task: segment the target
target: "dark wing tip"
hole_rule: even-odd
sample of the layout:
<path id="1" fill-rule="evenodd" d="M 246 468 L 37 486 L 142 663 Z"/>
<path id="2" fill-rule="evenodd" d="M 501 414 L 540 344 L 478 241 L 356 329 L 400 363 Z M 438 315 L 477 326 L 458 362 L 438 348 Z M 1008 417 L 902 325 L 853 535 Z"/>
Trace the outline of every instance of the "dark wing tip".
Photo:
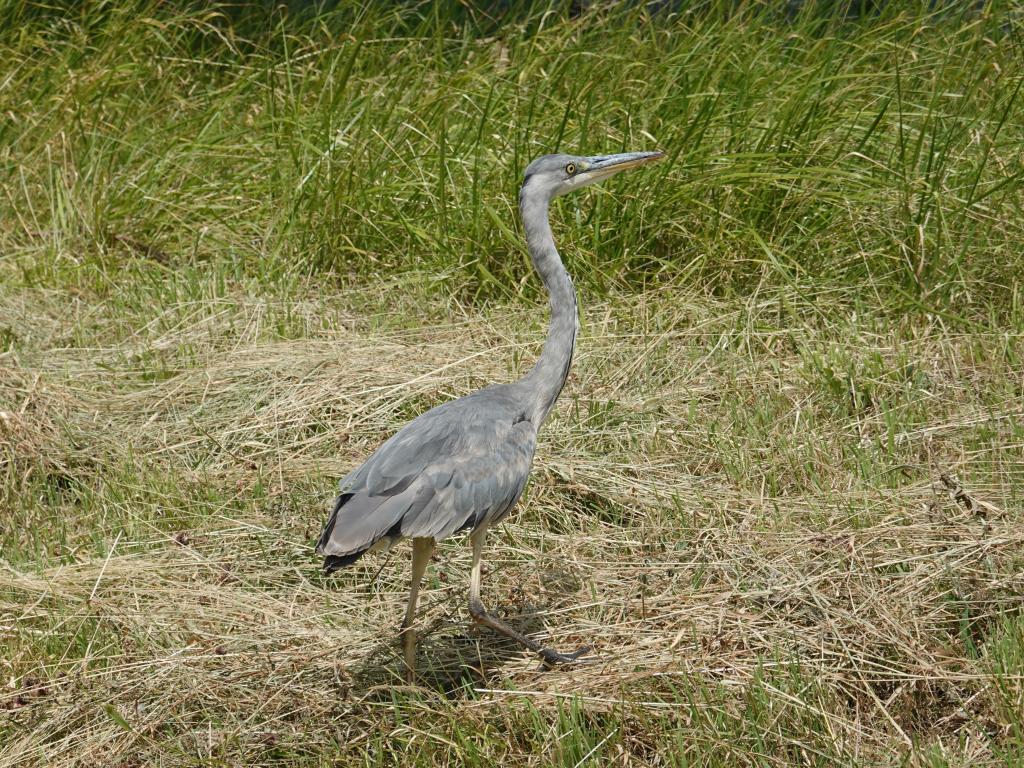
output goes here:
<path id="1" fill-rule="evenodd" d="M 348 566 L 356 562 L 366 551 L 365 549 L 357 552 L 341 556 L 329 555 L 325 557 L 323 565 L 324 574 L 329 575 L 335 571 Z"/>

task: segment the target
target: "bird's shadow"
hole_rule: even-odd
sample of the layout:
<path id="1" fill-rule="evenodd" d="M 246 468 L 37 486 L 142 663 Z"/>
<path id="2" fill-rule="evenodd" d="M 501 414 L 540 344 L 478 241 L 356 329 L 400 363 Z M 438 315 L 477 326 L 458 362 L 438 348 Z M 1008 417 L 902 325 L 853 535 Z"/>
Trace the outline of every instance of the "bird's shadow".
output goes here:
<path id="1" fill-rule="evenodd" d="M 545 669 L 541 659 L 509 638 L 474 622 L 467 610 L 450 612 L 447 616 L 435 616 L 424 623 L 422 615 L 418 628 L 416 684 L 451 699 L 471 697 L 474 688 L 485 686 L 510 662 L 526 657 L 534 660 L 537 673 Z M 549 632 L 545 618 L 549 611 L 569 601 L 581 586 L 577 575 L 563 569 L 549 569 L 540 573 L 540 579 L 557 598 L 529 602 L 521 591 L 513 587 L 507 600 L 496 601 L 488 607 L 491 613 L 524 634 L 544 637 L 559 650 L 564 650 Z M 394 685 L 407 682 L 397 621 L 393 633 L 370 648 L 360 661 L 346 669 L 350 693 L 361 698 L 391 700 Z M 435 606 L 427 613 L 438 613 Z"/>

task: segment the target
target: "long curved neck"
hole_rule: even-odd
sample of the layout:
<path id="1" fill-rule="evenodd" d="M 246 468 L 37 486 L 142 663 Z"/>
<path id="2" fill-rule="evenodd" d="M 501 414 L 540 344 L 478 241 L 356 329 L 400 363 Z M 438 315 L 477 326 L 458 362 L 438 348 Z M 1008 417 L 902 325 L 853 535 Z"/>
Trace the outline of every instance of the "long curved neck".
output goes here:
<path id="1" fill-rule="evenodd" d="M 578 327 L 577 302 L 572 281 L 562 262 L 555 245 L 548 217 L 548 202 L 547 195 L 532 193 L 528 183 L 520 191 L 520 210 L 531 259 L 549 294 L 551 316 L 547 337 L 540 357 L 534 366 L 521 380 L 529 395 L 526 417 L 538 428 L 551 410 L 565 383 L 571 365 Z"/>

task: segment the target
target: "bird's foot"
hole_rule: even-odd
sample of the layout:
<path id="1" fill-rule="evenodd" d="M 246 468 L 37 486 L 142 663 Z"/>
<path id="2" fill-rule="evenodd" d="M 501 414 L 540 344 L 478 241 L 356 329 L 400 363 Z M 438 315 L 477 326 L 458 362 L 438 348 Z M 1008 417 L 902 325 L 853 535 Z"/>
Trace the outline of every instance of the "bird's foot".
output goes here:
<path id="1" fill-rule="evenodd" d="M 539 651 L 546 665 L 552 666 L 556 664 L 568 664 L 577 661 L 579 658 L 592 650 L 591 646 L 583 646 L 572 653 L 568 654 L 563 654 L 551 649 L 543 648 Z"/>

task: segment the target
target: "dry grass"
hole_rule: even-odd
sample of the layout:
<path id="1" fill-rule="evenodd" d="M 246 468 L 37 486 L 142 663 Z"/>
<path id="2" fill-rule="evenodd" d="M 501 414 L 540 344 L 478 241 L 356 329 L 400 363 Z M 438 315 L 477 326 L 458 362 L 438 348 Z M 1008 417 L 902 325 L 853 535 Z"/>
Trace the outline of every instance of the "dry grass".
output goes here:
<path id="1" fill-rule="evenodd" d="M 539 325 L 523 311 L 482 315 L 429 306 L 396 328 L 300 301 L 301 338 L 274 337 L 274 303 L 242 299 L 173 310 L 187 321 L 143 326 L 113 346 L 67 345 L 67 314 L 45 293 L 6 295 L 0 324 L 21 335 L 29 306 L 53 347 L 6 356 L 0 379 L 5 503 L 15 510 L 3 539 L 10 558 L 0 571 L 0 624 L 5 637 L 2 765 L 295 762 L 332 754 L 340 763 L 385 760 L 417 750 L 422 761 L 571 765 L 585 757 L 624 764 L 671 764 L 689 753 L 697 763 L 884 762 L 903 753 L 944 756 L 952 764 L 990 764 L 1019 737 L 1020 669 L 998 671 L 999 644 L 1020 630 L 1000 619 L 1020 609 L 1024 532 L 1015 499 L 1021 476 L 1020 404 L 994 382 L 1021 382 L 1002 338 L 918 328 L 877 334 L 808 323 L 784 333 L 749 322 L 764 309 L 702 300 L 671 305 L 656 295 L 587 306 L 588 323 L 576 372 L 539 446 L 534 480 L 521 512 L 492 536 L 484 597 L 511 620 L 557 646 L 596 645 L 585 666 L 542 672 L 534 658 L 471 626 L 464 610 L 469 550 L 457 539 L 440 547 L 423 600 L 422 686 L 402 685 L 394 635 L 405 598 L 407 552 L 369 558 L 332 580 L 320 577 L 311 547 L 332 482 L 413 412 L 511 373 L 510 359 L 535 353 Z M 852 363 L 854 388 L 874 386 L 871 403 L 831 391 L 813 361 L 841 350 Z M 926 389 L 884 379 L 898 356 L 927 374 Z M 105 336 L 113 319 L 97 309 L 91 332 Z M 888 412 L 902 414 L 891 438 L 885 438 Z"/>

